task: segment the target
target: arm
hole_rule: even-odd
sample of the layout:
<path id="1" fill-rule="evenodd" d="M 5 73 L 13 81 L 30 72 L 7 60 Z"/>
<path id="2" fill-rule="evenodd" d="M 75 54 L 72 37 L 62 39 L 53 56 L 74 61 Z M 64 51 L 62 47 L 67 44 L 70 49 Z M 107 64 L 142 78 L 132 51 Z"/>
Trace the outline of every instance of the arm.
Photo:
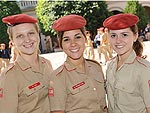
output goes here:
<path id="1" fill-rule="evenodd" d="M 13 113 L 17 113 L 18 109 L 17 110 L 18 106 L 18 94 L 17 87 L 17 83 L 15 79 L 15 76 L 13 76 L 9 74 L 4 75 L 2 74 L 0 78 L 0 89 L 1 87 L 0 95 L 1 93 L 0 100 L 0 113 L 11 113 L 9 112 Z"/>
<path id="2" fill-rule="evenodd" d="M 64 80 L 65 82 L 65 76 L 63 76 L 60 72 L 60 75 L 58 75 L 56 74 L 60 71 L 56 72 L 58 71 L 56 70 L 51 74 L 50 89 L 51 89 L 49 93 L 50 104 L 51 108 L 51 112 L 54 113 L 66 113 L 64 112 L 66 107 L 66 105 L 65 107 L 67 95 Z"/>
<path id="3" fill-rule="evenodd" d="M 142 74 L 140 75 L 143 75 L 139 77 L 140 85 L 139 83 L 140 87 L 140 92 L 142 97 L 145 104 L 145 107 L 147 111 L 147 113 L 150 113 L 150 106 L 149 108 L 150 104 L 150 100 L 149 102 L 150 98 L 150 77 L 149 73 L 150 75 L 150 70 L 148 66 L 144 68 L 143 69 Z"/>

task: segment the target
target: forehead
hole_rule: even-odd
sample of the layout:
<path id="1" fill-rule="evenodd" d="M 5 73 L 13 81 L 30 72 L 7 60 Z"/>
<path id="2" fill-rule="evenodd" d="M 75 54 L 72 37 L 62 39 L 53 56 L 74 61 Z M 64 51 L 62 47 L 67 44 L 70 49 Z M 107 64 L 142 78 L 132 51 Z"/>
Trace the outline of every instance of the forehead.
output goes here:
<path id="1" fill-rule="evenodd" d="M 110 30 L 110 33 L 121 33 L 128 32 L 126 33 L 131 32 L 131 29 L 130 28 L 126 28 L 124 29 L 114 30 Z"/>
<path id="2" fill-rule="evenodd" d="M 63 35 L 64 36 L 70 36 L 78 34 L 81 34 L 82 33 L 80 29 L 76 29 L 74 30 L 65 31 Z"/>
<path id="3" fill-rule="evenodd" d="M 22 23 L 24 24 L 20 24 L 12 27 L 13 33 L 21 32 L 25 32 L 30 30 L 34 30 L 35 28 L 35 24 L 31 23 Z"/>

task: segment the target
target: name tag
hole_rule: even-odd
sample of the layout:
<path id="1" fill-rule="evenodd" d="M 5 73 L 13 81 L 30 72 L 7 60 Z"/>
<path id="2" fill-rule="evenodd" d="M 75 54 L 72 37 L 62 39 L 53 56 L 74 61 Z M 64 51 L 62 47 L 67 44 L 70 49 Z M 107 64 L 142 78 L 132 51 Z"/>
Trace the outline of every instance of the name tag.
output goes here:
<path id="1" fill-rule="evenodd" d="M 25 92 L 28 96 L 31 95 L 39 90 L 45 86 L 41 84 L 43 83 L 39 82 L 35 82 L 37 83 L 34 83 L 28 86 L 24 89 Z"/>
<path id="2" fill-rule="evenodd" d="M 85 83 L 86 82 L 81 82 L 77 84 L 72 87 L 74 89 L 78 88 L 84 85 Z"/>

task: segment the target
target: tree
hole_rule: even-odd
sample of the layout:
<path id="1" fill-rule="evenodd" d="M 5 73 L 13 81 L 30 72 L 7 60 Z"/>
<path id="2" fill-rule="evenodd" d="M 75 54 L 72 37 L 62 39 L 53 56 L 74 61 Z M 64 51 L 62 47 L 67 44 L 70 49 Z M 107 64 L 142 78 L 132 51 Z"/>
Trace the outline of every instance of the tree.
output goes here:
<path id="1" fill-rule="evenodd" d="M 55 20 L 62 16 L 70 14 L 78 14 L 86 18 L 87 22 L 86 29 L 90 31 L 92 33 L 96 33 L 97 29 L 97 28 L 101 27 L 104 20 L 106 18 L 111 15 L 107 9 L 107 3 L 106 5 L 105 1 L 47 1 L 39 0 L 37 5 L 36 10 L 37 16 L 39 20 L 41 25 L 40 26 L 42 27 L 41 30 L 44 34 L 48 34 L 52 36 L 53 36 L 57 33 L 52 29 L 52 25 Z"/>
<path id="2" fill-rule="evenodd" d="M 7 16 L 10 15 L 21 13 L 21 11 L 16 2 L 14 1 L 0 1 L 0 20 L 1 20 L 2 20 L 2 18 Z M 7 32 L 7 28 L 6 24 L 5 24 L 1 21 L 0 21 L 0 26 L 1 26 L 0 31 L 0 43 L 4 43 L 8 46 L 9 39 L 8 36 Z"/>
<path id="3" fill-rule="evenodd" d="M 128 1 L 127 4 L 126 8 L 124 10 L 125 13 L 129 13 L 137 15 L 139 17 L 138 28 L 140 29 L 144 29 L 146 26 L 148 22 L 148 16 L 146 15 L 144 7 L 142 7 L 141 3 L 140 5 L 138 1 Z"/>

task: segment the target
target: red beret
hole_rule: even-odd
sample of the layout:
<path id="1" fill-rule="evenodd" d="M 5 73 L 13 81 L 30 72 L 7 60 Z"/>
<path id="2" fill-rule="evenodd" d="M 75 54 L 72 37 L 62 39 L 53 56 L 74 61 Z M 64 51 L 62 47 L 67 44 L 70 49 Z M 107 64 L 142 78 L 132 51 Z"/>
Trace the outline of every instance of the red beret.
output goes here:
<path id="1" fill-rule="evenodd" d="M 36 23 L 37 21 L 37 19 L 32 17 L 33 16 L 30 16 L 26 14 L 15 14 L 17 15 L 13 15 L 5 17 L 2 19 L 3 22 L 11 26 L 12 26 L 22 23 Z"/>
<path id="2" fill-rule="evenodd" d="M 59 31 L 64 31 L 78 29 L 84 27 L 86 24 L 86 22 L 85 18 L 84 18 L 81 16 L 73 14 L 69 14 L 71 15 L 67 15 L 62 17 L 55 21 L 52 27 L 54 30 Z"/>
<path id="3" fill-rule="evenodd" d="M 111 16 L 104 20 L 103 25 L 105 27 L 111 30 L 115 30 L 122 29 L 130 27 L 134 25 L 138 22 L 139 18 L 135 15 L 131 14 L 119 14 Z"/>

